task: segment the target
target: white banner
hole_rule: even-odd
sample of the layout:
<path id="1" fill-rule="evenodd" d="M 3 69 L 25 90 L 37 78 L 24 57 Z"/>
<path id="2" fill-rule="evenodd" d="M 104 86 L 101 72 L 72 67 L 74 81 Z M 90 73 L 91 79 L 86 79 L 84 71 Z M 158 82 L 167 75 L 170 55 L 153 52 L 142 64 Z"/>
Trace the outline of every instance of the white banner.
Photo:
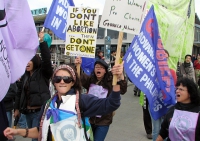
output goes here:
<path id="1" fill-rule="evenodd" d="M 138 35 L 140 31 L 141 25 L 143 21 L 146 11 L 147 1 L 149 0 L 106 0 L 104 8 L 103 13 L 100 24 L 100 27 L 114 30 Z"/>
<path id="2" fill-rule="evenodd" d="M 98 9 L 90 8 L 83 8 L 73 7 L 69 7 L 68 10 L 68 14 L 67 23 L 68 23 L 66 36 L 65 51 L 65 55 L 72 56 L 78 56 L 90 58 L 95 58 L 96 43 L 98 27 L 98 23 L 99 11 Z"/>

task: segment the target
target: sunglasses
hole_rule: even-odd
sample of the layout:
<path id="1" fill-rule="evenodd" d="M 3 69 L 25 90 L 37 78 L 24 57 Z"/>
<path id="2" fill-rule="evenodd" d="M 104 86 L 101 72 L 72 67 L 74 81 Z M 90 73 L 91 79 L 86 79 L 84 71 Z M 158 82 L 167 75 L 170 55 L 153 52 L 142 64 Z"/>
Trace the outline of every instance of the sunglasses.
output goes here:
<path id="1" fill-rule="evenodd" d="M 66 76 L 54 76 L 53 81 L 55 83 L 60 83 L 62 79 L 65 83 L 69 83 L 73 81 L 72 77 Z"/>

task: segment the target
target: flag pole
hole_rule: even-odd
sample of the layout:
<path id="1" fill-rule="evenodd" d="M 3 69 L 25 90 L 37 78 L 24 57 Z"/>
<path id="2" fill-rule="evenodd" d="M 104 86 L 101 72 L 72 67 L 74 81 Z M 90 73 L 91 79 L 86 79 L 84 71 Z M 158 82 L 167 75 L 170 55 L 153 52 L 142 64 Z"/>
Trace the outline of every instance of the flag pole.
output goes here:
<path id="1" fill-rule="evenodd" d="M 45 27 L 44 26 L 40 32 L 44 32 Z M 40 38 L 37 39 L 40 40 Z"/>
<path id="2" fill-rule="evenodd" d="M 116 54 L 115 65 L 118 65 L 120 60 L 119 61 L 120 57 L 121 49 L 123 38 L 123 32 L 120 31 L 119 34 L 118 41 L 117 50 Z M 112 85 L 116 85 L 117 83 L 117 75 L 113 75 L 113 78 Z"/>

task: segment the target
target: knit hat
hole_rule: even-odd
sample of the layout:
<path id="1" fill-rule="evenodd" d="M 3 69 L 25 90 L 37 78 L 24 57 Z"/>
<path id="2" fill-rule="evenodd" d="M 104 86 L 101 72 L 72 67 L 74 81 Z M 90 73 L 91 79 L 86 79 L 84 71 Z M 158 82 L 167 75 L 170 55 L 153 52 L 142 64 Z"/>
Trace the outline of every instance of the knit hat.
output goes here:
<path id="1" fill-rule="evenodd" d="M 109 66 L 108 65 L 104 60 L 100 59 L 96 61 L 94 65 L 95 66 L 97 64 L 99 64 L 105 67 L 105 69 L 108 69 Z"/>

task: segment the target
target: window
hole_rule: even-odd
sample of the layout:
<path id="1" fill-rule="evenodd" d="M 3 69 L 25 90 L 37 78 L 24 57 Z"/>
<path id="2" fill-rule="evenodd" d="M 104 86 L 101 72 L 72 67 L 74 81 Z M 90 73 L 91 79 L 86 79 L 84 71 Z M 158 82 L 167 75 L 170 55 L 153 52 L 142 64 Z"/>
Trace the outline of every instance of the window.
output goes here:
<path id="1" fill-rule="evenodd" d="M 97 39 L 104 39 L 104 35 L 105 29 L 103 28 L 98 28 Z"/>
<path id="2" fill-rule="evenodd" d="M 108 28 L 107 33 L 107 35 L 111 37 L 111 39 L 118 39 L 119 33 L 118 31 L 110 30 Z M 124 33 L 123 35 L 123 39 L 125 39 L 126 41 L 127 37 L 127 33 Z"/>

